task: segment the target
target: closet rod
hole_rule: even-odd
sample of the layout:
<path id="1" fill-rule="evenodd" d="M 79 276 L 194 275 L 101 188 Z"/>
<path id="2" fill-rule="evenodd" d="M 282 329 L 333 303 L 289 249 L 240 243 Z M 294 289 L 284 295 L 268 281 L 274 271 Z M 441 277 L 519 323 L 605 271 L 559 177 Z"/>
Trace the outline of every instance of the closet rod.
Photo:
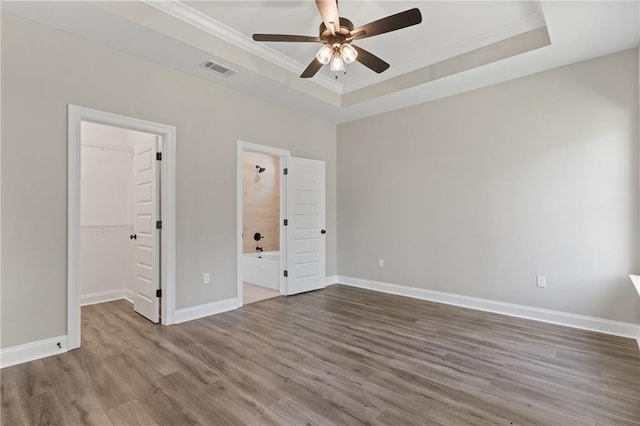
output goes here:
<path id="1" fill-rule="evenodd" d="M 123 152 L 125 152 L 133 154 L 133 148 L 122 146 L 117 146 L 99 145 L 84 143 L 82 143 L 81 146 L 90 148 L 101 149 L 102 151 L 107 150 Z"/>

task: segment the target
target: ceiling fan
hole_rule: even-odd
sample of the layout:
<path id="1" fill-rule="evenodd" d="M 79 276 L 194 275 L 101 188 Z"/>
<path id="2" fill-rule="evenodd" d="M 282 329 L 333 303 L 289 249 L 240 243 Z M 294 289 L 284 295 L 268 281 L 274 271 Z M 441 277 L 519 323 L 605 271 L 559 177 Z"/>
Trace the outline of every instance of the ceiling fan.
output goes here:
<path id="1" fill-rule="evenodd" d="M 318 37 L 297 35 L 275 34 L 253 34 L 253 40 L 261 42 L 313 42 L 322 43 L 322 46 L 314 59 L 299 77 L 306 78 L 311 78 L 320 70 L 322 66 L 330 62 L 330 71 L 339 72 L 345 71 L 345 66 L 356 60 L 373 71 L 380 73 L 388 69 L 390 65 L 380 58 L 366 50 L 351 44 L 354 41 L 394 31 L 418 24 L 422 22 L 422 17 L 419 9 L 415 8 L 394 14 L 355 28 L 350 20 L 339 16 L 337 0 L 314 0 L 323 20 L 320 26 Z"/>

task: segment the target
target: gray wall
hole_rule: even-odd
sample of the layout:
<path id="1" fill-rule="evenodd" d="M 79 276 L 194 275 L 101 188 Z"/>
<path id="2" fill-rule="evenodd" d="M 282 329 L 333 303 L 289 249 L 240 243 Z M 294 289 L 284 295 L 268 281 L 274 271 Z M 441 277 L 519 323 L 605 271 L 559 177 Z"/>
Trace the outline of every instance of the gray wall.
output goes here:
<path id="1" fill-rule="evenodd" d="M 236 294 L 236 143 L 237 139 L 288 149 L 296 156 L 325 160 L 327 167 L 327 274 L 336 274 L 336 130 L 333 124 L 276 106 L 56 30 L 3 12 L 2 17 L 2 247 L 2 348 L 66 334 L 67 107 L 68 103 L 177 126 L 177 309 L 232 297 Z M 212 285 L 200 284 L 204 271 L 211 272 Z"/>
<path id="2" fill-rule="evenodd" d="M 343 275 L 628 322 L 638 322 L 638 300 L 627 275 L 639 270 L 638 97 L 638 50 L 634 49 L 448 98 L 338 126 L 338 271 Z M 548 277 L 545 290 L 535 286 L 536 274 Z M 384 258 L 384 269 L 377 268 L 377 258 Z"/>

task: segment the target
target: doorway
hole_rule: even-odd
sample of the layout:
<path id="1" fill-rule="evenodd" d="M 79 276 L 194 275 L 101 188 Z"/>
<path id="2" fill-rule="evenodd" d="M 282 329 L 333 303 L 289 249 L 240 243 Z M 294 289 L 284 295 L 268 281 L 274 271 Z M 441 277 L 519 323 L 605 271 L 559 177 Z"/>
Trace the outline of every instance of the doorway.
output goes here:
<path id="1" fill-rule="evenodd" d="M 85 305 L 125 299 L 131 302 L 135 311 L 156 324 L 160 318 L 160 303 L 155 291 L 160 288 L 160 229 L 155 229 L 160 217 L 161 165 L 155 154 L 163 152 L 159 135 L 84 121 L 81 124 L 81 245 L 81 304 Z"/>
<path id="2" fill-rule="evenodd" d="M 325 218 L 325 165 L 323 161 L 292 157 L 289 151 L 238 140 L 237 155 L 237 291 L 239 306 L 279 295 L 292 295 L 326 287 Z"/>
<path id="3" fill-rule="evenodd" d="M 286 158 L 290 156 L 289 151 L 261 145 L 238 141 L 237 162 L 237 223 L 239 234 L 237 245 L 237 293 L 239 306 L 278 296 L 286 293 L 282 264 L 286 251 L 284 223 L 285 182 L 283 178 Z"/>
<path id="4" fill-rule="evenodd" d="M 243 194 L 243 254 L 242 259 L 244 304 L 265 300 L 280 295 L 280 273 L 281 269 L 280 252 L 280 205 L 281 191 L 280 182 L 281 176 L 280 157 L 257 152 L 245 151 L 242 156 Z"/>
<path id="5" fill-rule="evenodd" d="M 69 350 L 80 346 L 80 325 L 81 305 L 125 298 L 133 302 L 133 310 L 155 323 L 172 324 L 175 308 L 174 301 L 175 285 L 174 176 L 175 128 L 132 118 L 69 105 L 69 195 L 68 218 L 68 334 Z"/>

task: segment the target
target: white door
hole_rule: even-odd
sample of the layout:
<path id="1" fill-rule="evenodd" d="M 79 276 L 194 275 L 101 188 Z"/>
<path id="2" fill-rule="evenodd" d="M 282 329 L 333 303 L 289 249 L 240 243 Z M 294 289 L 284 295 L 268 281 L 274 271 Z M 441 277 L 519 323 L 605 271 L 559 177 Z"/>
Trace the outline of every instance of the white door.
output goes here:
<path id="1" fill-rule="evenodd" d="M 134 310 L 155 323 L 159 322 L 159 299 L 155 292 L 160 288 L 159 263 L 159 232 L 156 228 L 158 198 L 156 156 L 156 143 L 152 140 L 137 143 L 134 150 L 135 158 L 135 206 L 136 260 L 134 286 Z"/>
<path id="2" fill-rule="evenodd" d="M 325 218 L 325 163 L 321 161 L 292 157 L 288 157 L 286 163 L 287 168 L 286 183 L 286 216 L 288 223 L 286 227 L 286 268 L 287 272 L 286 285 L 286 294 L 290 295 L 326 287 Z"/>

